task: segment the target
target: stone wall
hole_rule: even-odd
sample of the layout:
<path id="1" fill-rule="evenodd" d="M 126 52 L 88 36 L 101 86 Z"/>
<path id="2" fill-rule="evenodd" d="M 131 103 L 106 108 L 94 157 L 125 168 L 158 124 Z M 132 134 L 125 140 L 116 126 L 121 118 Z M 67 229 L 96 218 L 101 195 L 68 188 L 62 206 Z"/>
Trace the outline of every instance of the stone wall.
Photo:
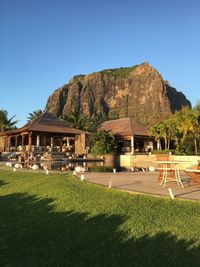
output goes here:
<path id="1" fill-rule="evenodd" d="M 75 154 L 79 154 L 80 155 L 85 153 L 86 145 L 86 135 L 84 134 L 79 134 L 81 135 L 76 135 L 75 138 Z"/>
<path id="2" fill-rule="evenodd" d="M 155 167 L 155 170 L 157 167 L 156 160 L 156 155 L 121 155 L 119 156 L 120 160 L 120 167 L 128 169 L 135 168 L 148 168 L 151 166 Z M 200 157 L 198 156 L 182 156 L 170 155 L 170 160 L 178 161 L 182 161 L 184 163 L 179 164 L 180 169 L 183 170 L 192 165 L 196 165 L 197 164 L 197 160 L 200 160 Z"/>

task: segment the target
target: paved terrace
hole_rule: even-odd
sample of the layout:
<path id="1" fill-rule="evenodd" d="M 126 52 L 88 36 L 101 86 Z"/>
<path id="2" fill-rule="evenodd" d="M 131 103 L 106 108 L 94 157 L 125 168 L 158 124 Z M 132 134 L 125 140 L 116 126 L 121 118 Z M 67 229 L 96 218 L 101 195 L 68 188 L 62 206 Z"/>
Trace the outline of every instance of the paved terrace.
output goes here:
<path id="1" fill-rule="evenodd" d="M 92 173 L 86 172 L 84 173 L 77 173 L 77 177 L 81 178 L 81 174 L 83 174 L 86 181 L 108 187 L 110 182 L 112 183 L 112 188 L 115 188 L 127 191 L 132 193 L 136 192 L 137 193 L 141 193 L 160 196 L 165 196 L 170 197 L 169 193 L 168 188 L 171 188 L 175 198 L 179 198 L 193 200 L 200 200 L 200 187 L 195 186 L 197 185 L 188 186 L 189 179 L 186 173 L 182 172 L 180 173 L 181 177 L 184 187 L 179 186 L 174 182 L 168 182 L 165 188 L 157 182 L 158 172 L 119 172 L 115 174 L 113 173 Z"/>

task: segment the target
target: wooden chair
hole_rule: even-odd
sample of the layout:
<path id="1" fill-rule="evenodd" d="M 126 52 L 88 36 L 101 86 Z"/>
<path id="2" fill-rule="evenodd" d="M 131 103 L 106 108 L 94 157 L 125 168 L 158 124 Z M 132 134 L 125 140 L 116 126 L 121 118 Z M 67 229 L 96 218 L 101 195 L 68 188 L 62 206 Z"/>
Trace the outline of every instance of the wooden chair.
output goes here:
<path id="1" fill-rule="evenodd" d="M 200 161 L 198 161 L 198 165 L 196 166 L 191 166 L 190 169 L 186 169 L 185 171 L 187 175 L 188 175 L 190 179 L 189 186 L 193 183 L 192 182 L 196 184 L 198 186 L 200 186 Z"/>

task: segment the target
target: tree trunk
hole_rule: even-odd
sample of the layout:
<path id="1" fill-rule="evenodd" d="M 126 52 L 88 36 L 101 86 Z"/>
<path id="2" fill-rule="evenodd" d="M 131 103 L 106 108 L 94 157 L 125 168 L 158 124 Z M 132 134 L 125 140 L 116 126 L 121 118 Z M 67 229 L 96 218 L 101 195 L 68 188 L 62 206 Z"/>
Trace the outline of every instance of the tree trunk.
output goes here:
<path id="1" fill-rule="evenodd" d="M 157 139 L 157 150 L 161 150 L 161 144 L 160 139 Z"/>
<path id="2" fill-rule="evenodd" d="M 167 149 L 167 138 L 163 139 L 165 140 L 165 149 Z"/>
<path id="3" fill-rule="evenodd" d="M 169 151 L 170 148 L 170 138 L 168 141 L 168 146 L 167 147 Z"/>
<path id="4" fill-rule="evenodd" d="M 194 141 L 195 151 L 195 155 L 197 155 L 198 154 L 197 143 L 196 137 L 195 139 L 194 137 Z"/>
<path id="5" fill-rule="evenodd" d="M 177 150 L 179 151 L 180 150 L 179 143 L 178 139 L 176 137 L 176 142 Z"/>

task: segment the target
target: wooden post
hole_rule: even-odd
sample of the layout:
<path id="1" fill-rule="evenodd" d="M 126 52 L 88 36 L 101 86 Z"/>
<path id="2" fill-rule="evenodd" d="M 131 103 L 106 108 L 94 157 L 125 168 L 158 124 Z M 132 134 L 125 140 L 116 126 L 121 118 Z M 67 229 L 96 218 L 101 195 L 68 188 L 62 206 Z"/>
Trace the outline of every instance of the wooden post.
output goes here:
<path id="1" fill-rule="evenodd" d="M 63 137 L 60 137 L 60 152 L 62 152 L 62 141 Z"/>
<path id="2" fill-rule="evenodd" d="M 18 135 L 16 135 L 15 138 L 15 153 L 17 150 L 17 145 Z"/>
<path id="3" fill-rule="evenodd" d="M 44 152 L 46 152 L 46 135 L 44 135 Z"/>
<path id="4" fill-rule="evenodd" d="M 134 136 L 135 135 L 131 136 L 131 154 L 134 154 Z"/>
<path id="5" fill-rule="evenodd" d="M 25 137 L 23 133 L 22 135 L 22 149 L 24 152 L 24 137 Z"/>
<path id="6" fill-rule="evenodd" d="M 52 136 L 51 138 L 51 148 L 53 148 L 54 142 L 54 138 Z"/>
<path id="7" fill-rule="evenodd" d="M 9 136 L 8 135 L 7 140 L 8 151 L 10 151 L 10 143 L 11 137 Z"/>
<path id="8" fill-rule="evenodd" d="M 3 152 L 6 152 L 7 142 L 7 137 L 4 136 L 3 139 Z"/>
<path id="9" fill-rule="evenodd" d="M 40 145 L 40 135 L 37 135 L 36 144 L 39 148 Z"/>
<path id="10" fill-rule="evenodd" d="M 32 132 L 29 132 L 28 135 L 28 151 L 30 155 L 32 148 Z"/>

